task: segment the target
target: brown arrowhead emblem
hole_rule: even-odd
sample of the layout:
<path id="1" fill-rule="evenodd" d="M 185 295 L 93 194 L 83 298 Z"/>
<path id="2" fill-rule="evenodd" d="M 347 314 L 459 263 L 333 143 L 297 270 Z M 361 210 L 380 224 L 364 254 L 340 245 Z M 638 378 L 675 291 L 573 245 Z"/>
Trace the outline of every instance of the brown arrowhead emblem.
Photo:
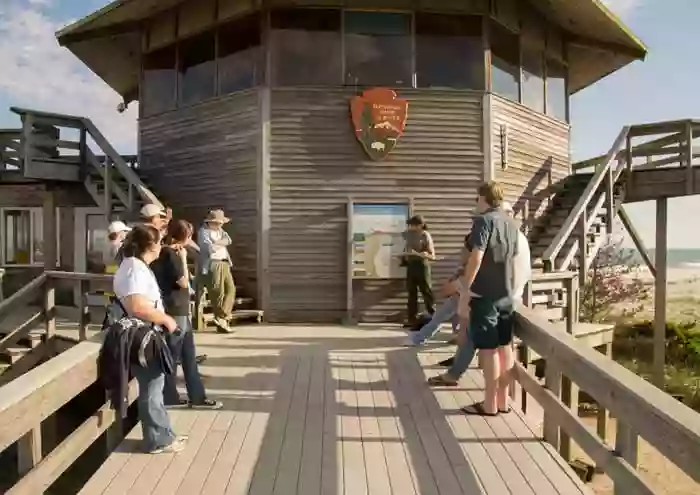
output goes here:
<path id="1" fill-rule="evenodd" d="M 382 160 L 395 148 L 398 138 L 403 134 L 407 118 L 408 102 L 403 99 L 397 98 L 396 92 L 390 89 L 382 88 L 375 88 L 364 91 L 362 95 L 353 97 L 350 103 L 352 119 L 356 136 L 367 154 L 373 160 Z"/>

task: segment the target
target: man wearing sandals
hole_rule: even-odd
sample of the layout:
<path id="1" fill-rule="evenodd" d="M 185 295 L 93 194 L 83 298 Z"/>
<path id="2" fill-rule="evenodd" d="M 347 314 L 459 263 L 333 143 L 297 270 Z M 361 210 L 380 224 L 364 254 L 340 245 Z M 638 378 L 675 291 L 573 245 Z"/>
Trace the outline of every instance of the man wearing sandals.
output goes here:
<path id="1" fill-rule="evenodd" d="M 512 218 L 501 208 L 504 196 L 502 188 L 497 182 L 488 182 L 479 187 L 477 207 L 480 214 L 474 220 L 469 239 L 471 250 L 461 282 L 460 299 L 458 309 L 460 321 L 460 340 L 467 338 L 466 331 L 468 325 L 475 349 L 479 349 L 485 384 L 485 401 L 464 407 L 463 411 L 468 414 L 487 416 L 493 416 L 509 410 L 507 402 L 510 373 L 513 363 L 513 352 L 512 347 L 514 303 L 515 257 L 518 252 L 519 230 Z"/>
<path id="2" fill-rule="evenodd" d="M 462 338 L 457 350 L 454 356 L 440 362 L 439 365 L 449 368 L 447 372 L 430 378 L 427 383 L 432 386 L 456 386 L 459 380 L 469 367 L 476 352 L 470 332 L 468 328 L 465 334 L 466 338 Z M 525 235 L 519 231 L 518 238 L 518 251 L 515 262 L 515 272 L 514 293 L 516 298 L 521 298 L 526 285 L 531 278 L 531 261 L 529 244 Z M 509 202 L 503 201 L 501 209 L 512 217 L 514 213 L 512 206 Z M 464 263 L 459 277 L 463 274 L 464 266 L 471 250 L 468 237 L 465 241 L 466 257 L 463 255 Z M 454 306 L 457 307 L 458 301 Z"/>

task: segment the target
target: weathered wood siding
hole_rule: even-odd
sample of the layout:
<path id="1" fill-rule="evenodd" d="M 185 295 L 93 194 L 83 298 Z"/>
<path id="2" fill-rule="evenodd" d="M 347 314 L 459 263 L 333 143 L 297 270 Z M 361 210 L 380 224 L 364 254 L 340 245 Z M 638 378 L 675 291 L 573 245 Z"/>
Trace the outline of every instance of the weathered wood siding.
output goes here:
<path id="1" fill-rule="evenodd" d="M 512 202 L 519 217 L 525 219 L 530 224 L 543 213 L 551 193 L 551 186 L 570 174 L 569 129 L 568 124 L 539 113 L 512 101 L 493 95 L 491 100 L 492 144 L 492 155 L 494 178 L 504 186 L 508 200 Z M 501 129 L 504 124 L 507 128 L 507 146 L 505 170 L 503 167 Z"/>
<path id="2" fill-rule="evenodd" d="M 197 229 L 208 211 L 215 208 L 223 208 L 232 221 L 226 227 L 233 240 L 231 252 L 234 261 L 236 284 L 251 297 L 257 297 L 257 187 L 256 174 L 261 145 L 258 91 L 252 90 L 140 120 L 139 127 L 141 168 L 156 194 L 171 199 L 175 216 L 188 219 Z"/>
<path id="3" fill-rule="evenodd" d="M 270 307 L 266 317 L 273 321 L 329 321 L 342 319 L 346 314 L 347 288 L 347 203 L 350 196 L 357 202 L 413 201 L 413 212 L 424 215 L 435 240 L 437 253 L 442 259 L 434 264 L 435 289 L 453 269 L 475 206 L 475 191 L 483 176 L 484 167 L 482 109 L 483 94 L 475 92 L 401 90 L 398 95 L 409 100 L 407 130 L 395 149 L 383 162 L 373 162 L 368 159 L 354 136 L 349 113 L 349 100 L 355 93 L 341 90 L 277 89 L 271 94 L 269 287 Z M 398 321 L 404 314 L 406 297 L 402 280 L 389 281 L 356 281 L 354 285 L 355 317 L 361 321 Z"/>

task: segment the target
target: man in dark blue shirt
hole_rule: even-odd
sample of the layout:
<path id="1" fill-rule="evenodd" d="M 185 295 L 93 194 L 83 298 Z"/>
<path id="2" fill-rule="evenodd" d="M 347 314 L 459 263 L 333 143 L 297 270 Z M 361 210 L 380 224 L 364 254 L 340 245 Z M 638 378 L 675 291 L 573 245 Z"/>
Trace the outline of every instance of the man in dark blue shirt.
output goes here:
<path id="1" fill-rule="evenodd" d="M 464 413 L 491 416 L 510 411 L 507 402 L 510 373 L 513 363 L 512 339 L 513 333 L 514 260 L 518 249 L 518 227 L 511 217 L 500 208 L 505 198 L 502 188 L 497 182 L 488 182 L 479 187 L 477 208 L 480 214 L 474 219 L 469 239 L 472 249 L 465 266 L 458 312 L 461 321 L 460 332 L 469 326 L 474 345 L 480 351 L 485 383 L 485 398 L 483 403 L 477 403 L 463 408 Z"/>

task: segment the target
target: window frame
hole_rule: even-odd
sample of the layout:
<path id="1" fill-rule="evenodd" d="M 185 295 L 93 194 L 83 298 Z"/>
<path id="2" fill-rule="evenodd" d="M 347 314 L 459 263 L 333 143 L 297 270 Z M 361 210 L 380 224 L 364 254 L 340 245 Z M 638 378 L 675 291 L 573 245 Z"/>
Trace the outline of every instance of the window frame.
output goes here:
<path id="1" fill-rule="evenodd" d="M 19 206 L 15 207 L 9 206 L 0 207 L 0 230 L 3 238 L 6 231 L 6 212 L 11 211 L 30 212 L 30 220 L 29 229 L 31 233 L 30 238 L 30 263 L 26 264 L 7 263 L 6 242 L 4 239 L 0 243 L 0 267 L 5 268 L 24 268 L 45 266 L 45 261 L 34 261 L 34 228 L 36 216 L 41 216 L 43 225 L 43 207 L 31 207 Z M 61 262 L 61 223 L 60 219 L 61 207 L 56 207 L 55 211 L 56 225 L 56 267 L 59 267 Z M 42 231 L 42 239 L 43 237 L 43 229 Z"/>

